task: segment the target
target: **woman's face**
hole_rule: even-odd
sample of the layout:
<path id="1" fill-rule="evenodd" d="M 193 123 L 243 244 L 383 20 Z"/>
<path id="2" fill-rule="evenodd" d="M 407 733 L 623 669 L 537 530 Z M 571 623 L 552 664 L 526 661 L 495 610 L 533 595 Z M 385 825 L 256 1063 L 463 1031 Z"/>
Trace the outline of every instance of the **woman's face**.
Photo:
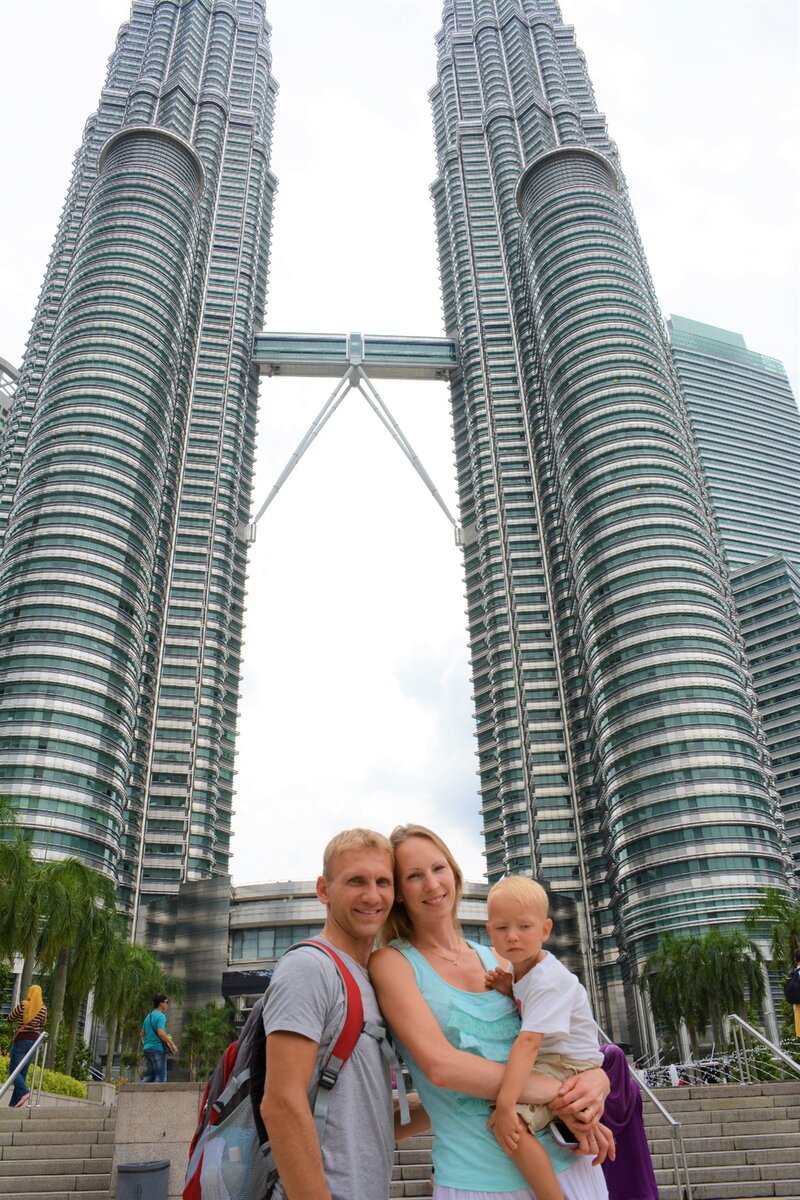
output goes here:
<path id="1" fill-rule="evenodd" d="M 452 919 L 456 895 L 456 882 L 454 874 L 445 856 L 431 840 L 421 836 L 411 836 L 396 847 L 395 854 L 396 890 L 398 899 L 402 900 L 409 919 L 415 927 L 420 924 L 433 923 L 445 916 Z"/>

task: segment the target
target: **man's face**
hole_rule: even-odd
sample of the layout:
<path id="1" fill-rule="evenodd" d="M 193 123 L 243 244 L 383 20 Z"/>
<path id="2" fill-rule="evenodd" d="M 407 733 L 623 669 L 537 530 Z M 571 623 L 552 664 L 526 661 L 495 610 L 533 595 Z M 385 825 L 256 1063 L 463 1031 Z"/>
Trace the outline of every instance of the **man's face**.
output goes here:
<path id="1" fill-rule="evenodd" d="M 334 860 L 329 879 L 322 876 L 317 880 L 317 895 L 328 910 L 328 920 L 348 937 L 372 943 L 390 912 L 394 899 L 393 866 L 391 855 L 379 848 L 359 848 L 341 851 Z"/>

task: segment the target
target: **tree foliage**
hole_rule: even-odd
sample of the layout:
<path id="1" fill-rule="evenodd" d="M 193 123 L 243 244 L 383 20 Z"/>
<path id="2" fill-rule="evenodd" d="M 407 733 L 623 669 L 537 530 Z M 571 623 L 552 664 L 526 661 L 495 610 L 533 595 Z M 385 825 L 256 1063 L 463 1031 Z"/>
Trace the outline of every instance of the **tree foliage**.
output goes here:
<path id="1" fill-rule="evenodd" d="M 701 935 L 680 936 L 665 934 L 658 948 L 646 961 L 639 984 L 642 993 L 649 995 L 654 1018 L 664 1026 L 670 1038 L 677 1043 L 681 1021 L 685 1023 L 694 1057 L 700 1057 L 700 1041 L 709 1025 L 718 1046 L 724 1042 L 723 1020 L 730 1012 L 745 1017 L 748 1002 L 758 1007 L 763 1002 L 766 988 L 763 972 L 763 959 L 759 947 L 741 931 L 734 929 L 713 929 Z"/>
<path id="2" fill-rule="evenodd" d="M 138 1051 L 138 1034 L 143 1014 L 151 1009 L 153 993 L 161 990 L 179 998 L 182 986 L 164 972 L 153 952 L 130 944 L 128 926 L 116 910 L 115 889 L 110 879 L 73 857 L 39 862 L 31 854 L 30 837 L 16 827 L 10 803 L 0 796 L 0 963 L 10 965 L 17 954 L 25 959 L 20 984 L 23 996 L 32 982 L 35 970 L 43 983 L 48 1012 L 48 1068 L 58 1060 L 66 1070 L 85 1078 L 84 1054 L 77 1037 L 81 1007 L 91 991 L 95 991 L 95 1011 L 106 1026 L 110 1044 L 110 1067 L 119 1033 L 132 1056 Z"/>
<path id="3" fill-rule="evenodd" d="M 771 957 L 770 966 L 775 970 L 782 973 L 787 972 L 795 966 L 795 952 L 800 949 L 800 900 L 791 898 L 784 892 L 774 889 L 765 889 L 758 904 L 747 917 L 747 927 L 753 934 L 762 934 L 769 937 L 771 945 Z"/>
<path id="4" fill-rule="evenodd" d="M 228 1005 L 219 1005 L 209 1002 L 205 1006 L 190 1010 L 184 1021 L 181 1037 L 181 1052 L 179 1062 L 187 1068 L 193 1081 L 210 1076 L 220 1056 L 236 1037 L 233 1019 L 233 1009 Z"/>

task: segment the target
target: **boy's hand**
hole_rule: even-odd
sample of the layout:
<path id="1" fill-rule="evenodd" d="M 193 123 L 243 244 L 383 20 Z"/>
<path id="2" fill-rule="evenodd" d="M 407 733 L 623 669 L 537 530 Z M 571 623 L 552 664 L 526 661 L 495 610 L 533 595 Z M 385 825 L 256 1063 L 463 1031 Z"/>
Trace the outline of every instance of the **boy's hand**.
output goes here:
<path id="1" fill-rule="evenodd" d="M 513 1154 L 517 1149 L 523 1126 L 516 1109 L 517 1108 L 495 1108 L 487 1124 L 494 1134 L 502 1148 L 508 1153 Z"/>
<path id="2" fill-rule="evenodd" d="M 497 967 L 485 973 L 484 981 L 486 989 L 493 989 L 507 996 L 512 996 L 512 983 L 513 981 L 511 973 L 500 967 Z"/>

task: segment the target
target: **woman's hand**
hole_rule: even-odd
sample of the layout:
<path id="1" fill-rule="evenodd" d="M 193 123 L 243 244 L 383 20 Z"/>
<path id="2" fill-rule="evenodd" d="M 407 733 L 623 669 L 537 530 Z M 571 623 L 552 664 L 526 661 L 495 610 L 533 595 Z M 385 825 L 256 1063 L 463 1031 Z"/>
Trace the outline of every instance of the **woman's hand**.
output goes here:
<path id="1" fill-rule="evenodd" d="M 515 1108 L 509 1108 L 505 1109 L 495 1108 L 492 1113 L 487 1123 L 487 1127 L 492 1130 L 501 1147 L 508 1153 L 512 1154 L 517 1150 L 522 1127 L 522 1123 Z"/>
<path id="2" fill-rule="evenodd" d="M 585 1132 L 590 1128 L 596 1127 L 602 1116 L 606 1099 L 610 1090 L 610 1081 L 604 1071 L 600 1067 L 572 1076 L 562 1083 L 555 1098 L 550 1103 L 551 1110 L 577 1134 Z"/>
<path id="3" fill-rule="evenodd" d="M 578 1140 L 578 1147 L 573 1151 L 576 1155 L 587 1156 L 592 1156 L 592 1166 L 601 1165 L 607 1158 L 614 1162 L 616 1151 L 613 1135 L 609 1129 L 599 1122 L 592 1128 L 582 1133 L 576 1133 Z"/>

